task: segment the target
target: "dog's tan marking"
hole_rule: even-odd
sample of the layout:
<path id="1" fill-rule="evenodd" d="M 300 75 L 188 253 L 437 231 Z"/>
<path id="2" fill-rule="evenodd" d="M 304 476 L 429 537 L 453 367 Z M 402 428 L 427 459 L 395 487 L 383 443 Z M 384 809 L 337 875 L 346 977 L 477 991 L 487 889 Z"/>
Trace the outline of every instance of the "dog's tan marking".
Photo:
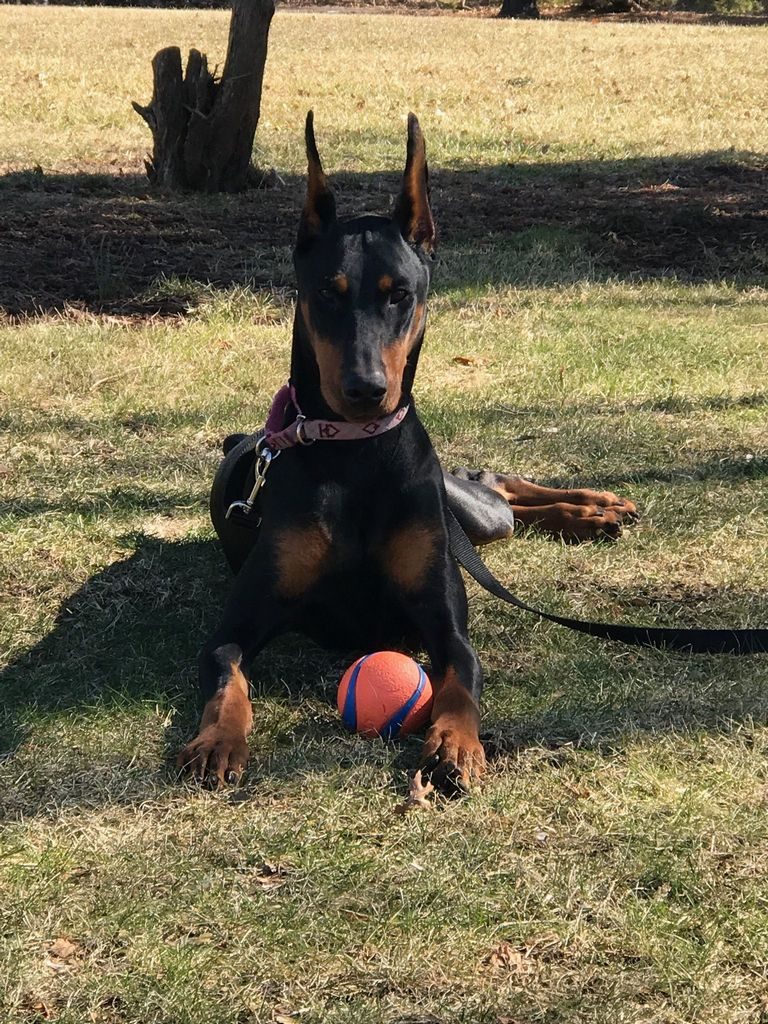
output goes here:
<path id="1" fill-rule="evenodd" d="M 253 713 L 249 695 L 248 683 L 241 669 L 238 657 L 226 667 L 224 676 L 220 679 L 216 694 L 206 703 L 202 716 L 198 734 L 178 755 L 177 764 L 180 769 L 194 772 L 199 780 L 209 779 L 216 785 L 222 785 L 228 781 L 237 781 L 244 770 L 248 759 L 247 736 L 253 725 Z"/>
<path id="2" fill-rule="evenodd" d="M 417 118 L 409 114 L 407 157 L 401 194 L 395 207 L 395 219 L 400 221 L 406 238 L 430 252 L 434 250 L 436 233 L 429 202 L 428 177 L 425 144 Z"/>
<path id="3" fill-rule="evenodd" d="M 603 539 L 617 539 L 622 533 L 622 517 L 619 512 L 596 505 L 578 505 L 560 502 L 541 506 L 511 505 L 515 519 L 520 525 L 533 527 L 560 536 L 569 541 L 585 541 Z"/>
<path id="4" fill-rule="evenodd" d="M 393 283 L 393 279 L 390 275 L 386 274 L 380 277 L 378 283 L 378 289 L 383 293 L 387 293 L 392 290 Z"/>
<path id="5" fill-rule="evenodd" d="M 424 523 L 412 523 L 402 528 L 392 535 L 385 545 L 383 558 L 385 571 L 391 580 L 399 587 L 406 591 L 414 591 L 423 586 L 428 571 L 434 560 L 437 546 L 437 535 L 434 528 Z"/>
<path id="6" fill-rule="evenodd" d="M 480 710 L 469 692 L 461 683 L 455 669 L 449 666 L 441 679 L 433 679 L 434 697 L 431 717 L 432 723 L 425 738 L 423 758 L 426 764 L 436 753 L 443 764 L 455 766 L 462 781 L 466 787 L 472 779 L 481 776 L 485 767 L 485 752 L 479 738 Z"/>
<path id="7" fill-rule="evenodd" d="M 488 478 L 480 481 L 493 488 L 512 505 L 527 506 L 545 506 L 560 503 L 595 506 L 622 512 L 627 517 L 637 516 L 637 510 L 634 503 L 608 491 L 598 491 L 586 488 L 569 489 L 545 487 L 519 476 L 496 474 L 488 474 Z"/>
<path id="8" fill-rule="evenodd" d="M 224 685 L 206 704 L 201 719 L 201 730 L 211 725 L 228 723 L 230 727 L 244 733 L 250 732 L 253 718 L 247 681 L 239 665 L 232 664 L 229 677 Z"/>
<path id="9" fill-rule="evenodd" d="M 299 228 L 299 243 L 306 243 L 322 231 L 324 218 L 327 221 L 335 219 L 335 202 L 320 160 L 314 136 L 313 115 L 310 111 L 307 117 L 305 137 L 308 165 L 307 186 L 305 201 Z"/>
<path id="10" fill-rule="evenodd" d="M 310 331 L 311 339 L 320 375 L 320 389 L 324 399 L 332 409 L 343 414 L 344 406 L 342 383 L 342 363 L 341 352 L 334 344 L 321 338 Z"/>
<path id="11" fill-rule="evenodd" d="M 317 524 L 306 527 L 286 529 L 279 531 L 276 538 L 277 590 L 281 596 L 289 598 L 299 597 L 309 589 L 320 577 L 326 564 L 331 545 L 330 533 L 324 525 Z"/>
<path id="12" fill-rule="evenodd" d="M 407 331 L 382 349 L 382 355 L 387 381 L 387 391 L 382 406 L 382 413 L 388 414 L 394 411 L 399 403 L 402 390 L 402 380 L 407 360 L 420 335 L 425 320 L 426 308 L 425 303 L 419 303 L 414 310 L 410 326 Z"/>
<path id="13" fill-rule="evenodd" d="M 312 325 L 308 304 L 305 299 L 300 304 L 300 309 L 315 356 L 319 370 L 321 394 L 330 407 L 343 415 L 344 404 L 342 390 L 342 362 L 341 353 L 337 346 L 319 336 Z"/>
<path id="14" fill-rule="evenodd" d="M 346 294 L 349 288 L 349 280 L 346 275 L 339 273 L 332 280 L 332 287 L 341 295 Z"/>

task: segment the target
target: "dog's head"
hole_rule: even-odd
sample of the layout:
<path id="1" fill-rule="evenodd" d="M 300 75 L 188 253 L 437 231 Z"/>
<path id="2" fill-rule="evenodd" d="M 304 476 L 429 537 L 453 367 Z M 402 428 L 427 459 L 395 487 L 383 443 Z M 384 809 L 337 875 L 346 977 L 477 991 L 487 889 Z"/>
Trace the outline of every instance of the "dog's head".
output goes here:
<path id="1" fill-rule="evenodd" d="M 349 220 L 337 220 L 335 198 L 324 174 L 314 136 L 312 111 L 306 120 L 306 145 L 308 161 L 308 186 L 294 256 L 298 285 L 298 316 L 317 363 L 322 396 L 330 408 L 345 419 L 362 421 L 395 411 L 411 382 L 424 329 L 431 260 L 437 239 L 429 203 L 428 174 L 424 141 L 416 116 L 409 114 L 406 166 L 401 190 L 392 217 L 364 216 Z"/>

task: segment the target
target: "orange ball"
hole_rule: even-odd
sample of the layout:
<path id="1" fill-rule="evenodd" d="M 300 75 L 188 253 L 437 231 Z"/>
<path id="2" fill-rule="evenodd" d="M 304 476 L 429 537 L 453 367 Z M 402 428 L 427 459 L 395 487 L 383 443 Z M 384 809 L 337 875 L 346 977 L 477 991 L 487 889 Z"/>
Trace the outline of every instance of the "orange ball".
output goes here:
<path id="1" fill-rule="evenodd" d="M 379 736 L 389 739 L 419 731 L 428 724 L 432 703 L 432 685 L 422 666 L 406 655 L 390 651 L 381 651 L 362 657 L 346 670 L 339 684 L 337 702 L 344 724 L 351 730 L 369 737 Z"/>

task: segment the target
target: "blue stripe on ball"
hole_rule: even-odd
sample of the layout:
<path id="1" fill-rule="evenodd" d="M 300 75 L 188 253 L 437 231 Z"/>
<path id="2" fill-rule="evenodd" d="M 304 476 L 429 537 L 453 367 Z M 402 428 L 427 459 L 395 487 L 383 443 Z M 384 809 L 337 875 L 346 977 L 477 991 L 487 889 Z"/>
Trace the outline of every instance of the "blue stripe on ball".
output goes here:
<path id="1" fill-rule="evenodd" d="M 386 724 L 381 731 L 382 738 L 387 739 L 392 739 L 398 736 L 401 728 L 411 710 L 414 708 L 422 693 L 426 684 L 426 675 L 421 665 L 417 665 L 419 672 L 419 681 L 417 687 L 412 695 L 409 699 L 392 717 Z M 345 703 L 345 714 L 346 712 L 346 701 Z"/>
<path id="2" fill-rule="evenodd" d="M 342 719 L 346 727 L 351 731 L 356 731 L 357 725 L 356 694 L 356 685 L 360 670 L 363 665 L 370 655 L 366 655 L 359 660 L 353 670 L 349 683 L 342 713 Z"/>

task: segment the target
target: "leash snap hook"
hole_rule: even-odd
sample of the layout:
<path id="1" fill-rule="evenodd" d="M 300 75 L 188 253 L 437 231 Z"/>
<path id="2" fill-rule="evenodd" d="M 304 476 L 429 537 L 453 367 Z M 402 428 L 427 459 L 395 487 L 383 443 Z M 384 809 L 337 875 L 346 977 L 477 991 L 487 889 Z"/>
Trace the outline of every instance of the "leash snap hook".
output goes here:
<path id="1" fill-rule="evenodd" d="M 280 453 L 265 446 L 260 452 L 255 465 L 255 478 L 253 487 L 246 501 L 239 500 L 230 504 L 225 515 L 225 519 L 229 519 L 235 511 L 247 516 L 252 512 L 258 495 L 266 480 L 266 474 L 272 462 Z M 256 525 L 260 525 L 260 518 Z"/>

